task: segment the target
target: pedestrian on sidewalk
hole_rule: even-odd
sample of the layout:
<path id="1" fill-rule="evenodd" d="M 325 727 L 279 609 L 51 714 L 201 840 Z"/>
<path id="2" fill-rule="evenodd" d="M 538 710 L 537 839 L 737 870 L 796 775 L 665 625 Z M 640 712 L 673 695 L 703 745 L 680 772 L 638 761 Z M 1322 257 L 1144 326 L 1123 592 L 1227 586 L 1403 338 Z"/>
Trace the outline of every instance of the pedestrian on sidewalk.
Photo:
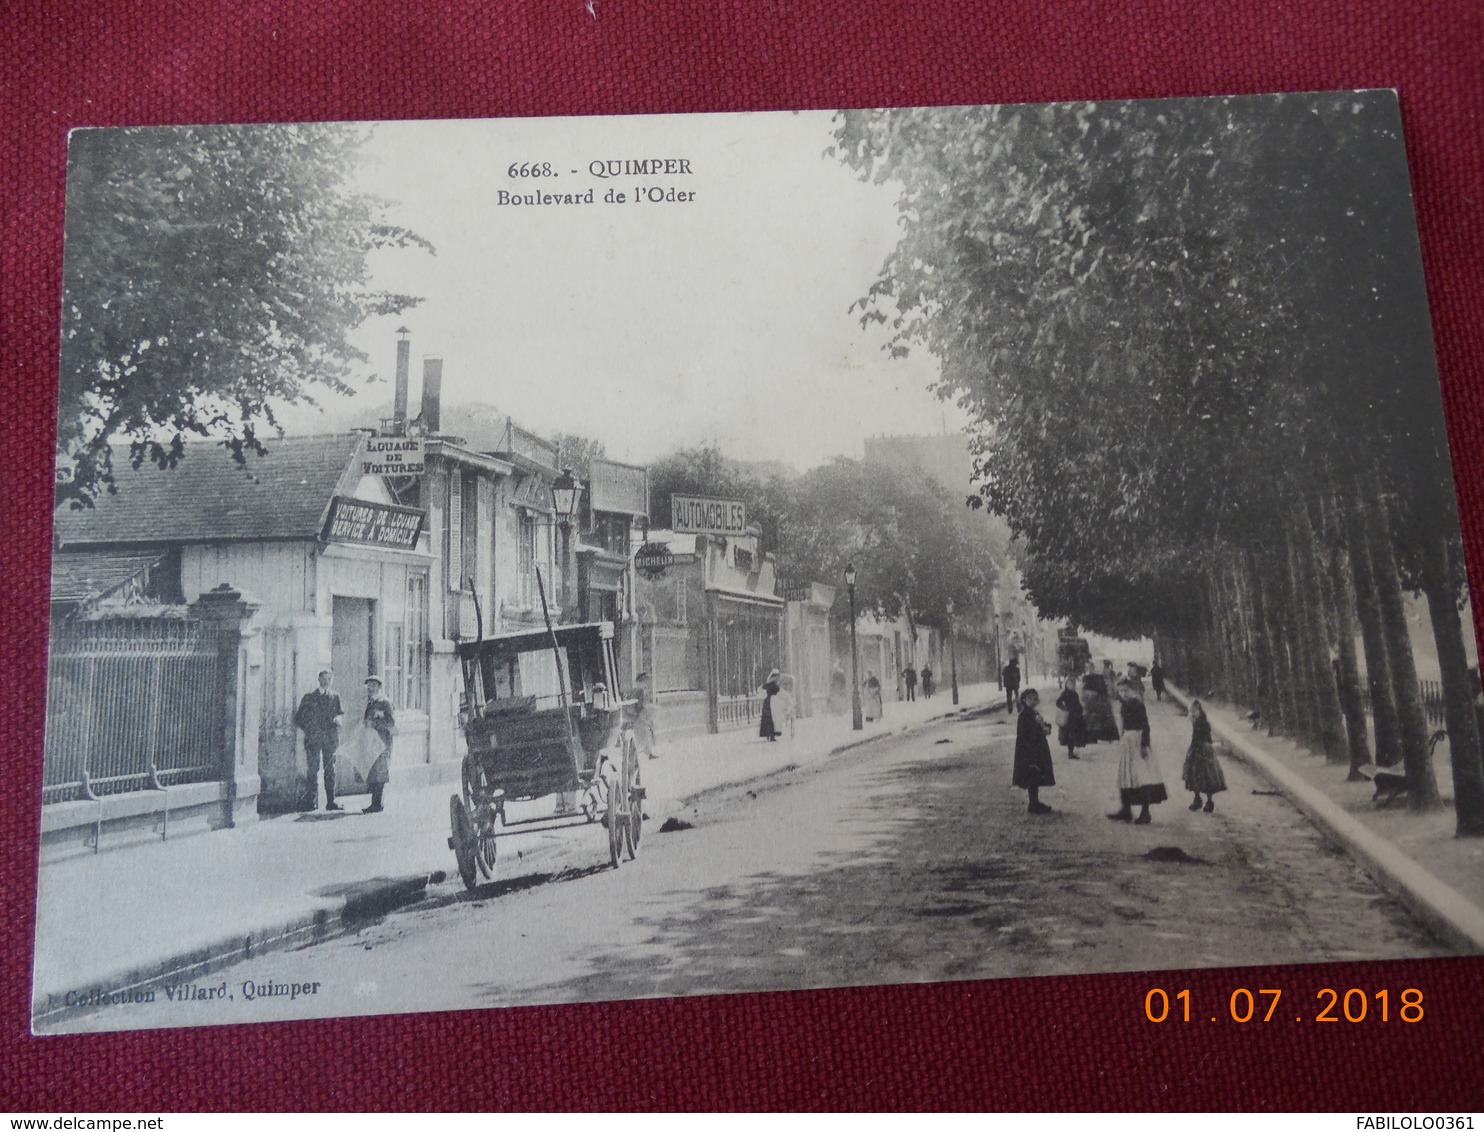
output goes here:
<path id="1" fill-rule="evenodd" d="M 1021 675 L 1018 658 L 1012 656 L 1009 662 L 1002 670 L 1002 684 L 1007 698 L 1007 711 L 1014 711 L 1021 683 Z"/>
<path id="2" fill-rule="evenodd" d="M 1165 690 L 1164 672 L 1161 665 L 1156 661 L 1150 669 L 1150 677 L 1151 685 L 1156 694 L 1158 700 L 1162 701 Z"/>
<path id="3" fill-rule="evenodd" d="M 1211 724 L 1199 700 L 1192 700 L 1190 711 L 1192 726 L 1192 737 L 1184 762 L 1182 776 L 1185 788 L 1193 793 L 1194 799 L 1189 809 L 1195 811 L 1214 812 L 1214 794 L 1228 789 L 1223 772 L 1215 755 Z M 1201 793 L 1208 795 L 1203 807 L 1201 800 Z"/>
<path id="4" fill-rule="evenodd" d="M 1164 802 L 1168 796 L 1159 764 L 1152 751 L 1147 710 L 1137 689 L 1125 678 L 1118 685 L 1123 729 L 1122 748 L 1117 777 L 1120 794 L 1120 810 L 1107 816 L 1113 819 L 1138 824 L 1151 824 L 1150 805 Z M 1136 805 L 1142 809 L 1136 819 L 1131 808 Z"/>
<path id="5" fill-rule="evenodd" d="M 849 698 L 847 694 L 847 679 L 841 666 L 837 661 L 832 668 L 827 704 L 830 715 L 843 715 L 849 706 Z"/>
<path id="6" fill-rule="evenodd" d="M 915 701 L 918 678 L 916 669 L 909 664 L 903 671 L 902 676 L 905 687 L 906 701 L 911 702 Z"/>
<path id="7" fill-rule="evenodd" d="M 340 699 L 332 689 L 333 673 L 327 669 L 319 671 L 317 688 L 304 695 L 294 715 L 294 724 L 303 731 L 308 774 L 307 782 L 299 808 L 301 812 L 312 812 L 317 809 L 318 779 L 322 763 L 327 811 L 339 811 L 343 808 L 335 801 L 335 755 L 339 741 L 339 724 L 344 711 Z"/>
<path id="8" fill-rule="evenodd" d="M 933 671 L 929 665 L 924 665 L 921 672 L 921 681 L 924 699 L 931 699 L 935 689 L 934 678 Z"/>
<path id="9" fill-rule="evenodd" d="M 769 674 L 762 687 L 764 698 L 761 715 L 759 735 L 770 742 L 775 741 L 782 733 L 775 723 L 774 712 L 774 698 L 780 693 L 780 672 L 775 668 Z"/>
<path id="10" fill-rule="evenodd" d="M 389 766 L 396 727 L 392 705 L 382 694 L 382 683 L 379 677 L 371 674 L 365 681 L 368 700 L 362 721 L 377 734 L 382 745 L 382 750 L 371 766 L 367 774 L 367 782 L 370 788 L 372 800 L 363 813 L 378 813 L 383 811 L 383 790 L 389 779 Z"/>
<path id="11" fill-rule="evenodd" d="M 867 721 L 874 721 L 882 718 L 884 713 L 881 682 L 875 673 L 870 673 L 863 682 L 864 691 L 863 702 L 863 708 L 864 716 Z"/>
<path id="12" fill-rule="evenodd" d="M 646 672 L 642 672 L 636 677 L 634 685 L 635 705 L 633 711 L 633 731 L 639 751 L 649 759 L 655 759 L 656 731 L 653 712 L 651 705 L 650 675 Z"/>
<path id="13" fill-rule="evenodd" d="M 1051 813 L 1052 808 L 1039 801 L 1039 788 L 1055 785 L 1054 773 L 1048 738 L 1050 726 L 1044 722 L 1038 710 L 1039 697 L 1035 689 L 1028 689 L 1019 696 L 1019 713 L 1012 774 L 1012 786 L 1028 790 L 1028 814 L 1039 815 Z"/>
<path id="14" fill-rule="evenodd" d="M 1066 747 L 1069 759 L 1075 760 L 1080 759 L 1075 748 L 1087 743 L 1085 714 L 1077 690 L 1077 680 L 1075 676 L 1068 676 L 1063 690 L 1055 702 L 1057 710 L 1058 744 Z"/>

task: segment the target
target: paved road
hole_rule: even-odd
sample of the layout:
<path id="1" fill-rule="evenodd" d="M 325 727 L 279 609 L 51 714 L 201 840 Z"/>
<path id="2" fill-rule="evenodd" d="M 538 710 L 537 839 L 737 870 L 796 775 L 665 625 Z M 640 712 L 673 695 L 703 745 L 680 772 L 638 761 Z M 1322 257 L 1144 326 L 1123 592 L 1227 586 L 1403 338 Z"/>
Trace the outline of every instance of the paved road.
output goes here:
<path id="1" fill-rule="evenodd" d="M 1057 812 L 1040 818 L 1026 814 L 1024 794 L 1009 788 L 1013 728 L 1001 717 L 963 718 L 696 800 L 683 831 L 646 830 L 639 861 L 610 872 L 601 828 L 589 827 L 503 842 L 499 883 L 465 894 L 455 880 L 436 889 L 435 906 L 408 909 L 336 942 L 244 963 L 200 983 L 226 987 L 231 998 L 118 1007 L 72 1022 L 68 1029 L 156 1026 L 876 983 L 1442 955 L 1449 953 L 1279 797 L 1268 795 L 1237 763 L 1224 761 L 1230 787 L 1212 815 L 1189 812 L 1177 779 L 1189 725 L 1170 705 L 1151 704 L 1155 747 L 1173 791 L 1149 827 L 1131 827 L 1105 819 L 1114 802 L 1115 745 L 1094 746 L 1078 763 L 1055 756 L 1059 787 L 1042 794 Z M 244 998 L 245 983 L 320 983 L 311 996 Z M 1152 860 L 1174 848 L 1189 860 Z"/>

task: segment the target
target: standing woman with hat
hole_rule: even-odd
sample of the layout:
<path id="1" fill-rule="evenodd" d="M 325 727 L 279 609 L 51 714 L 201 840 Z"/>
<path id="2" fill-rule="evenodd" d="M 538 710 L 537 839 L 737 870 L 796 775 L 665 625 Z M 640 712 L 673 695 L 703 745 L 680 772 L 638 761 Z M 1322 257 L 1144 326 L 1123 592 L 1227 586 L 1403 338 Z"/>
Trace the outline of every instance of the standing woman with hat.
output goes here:
<path id="1" fill-rule="evenodd" d="M 380 737 L 383 748 L 367 773 L 367 782 L 371 790 L 372 802 L 363 812 L 368 813 L 381 813 L 384 786 L 389 780 L 389 766 L 396 726 L 392 705 L 382 694 L 382 683 L 379 677 L 372 675 L 365 680 L 368 700 L 362 721 Z"/>
<path id="2" fill-rule="evenodd" d="M 769 741 L 775 741 L 782 732 L 776 725 L 774 716 L 773 703 L 781 688 L 780 673 L 777 669 L 772 669 L 762 687 L 765 696 L 762 708 L 759 735 Z"/>

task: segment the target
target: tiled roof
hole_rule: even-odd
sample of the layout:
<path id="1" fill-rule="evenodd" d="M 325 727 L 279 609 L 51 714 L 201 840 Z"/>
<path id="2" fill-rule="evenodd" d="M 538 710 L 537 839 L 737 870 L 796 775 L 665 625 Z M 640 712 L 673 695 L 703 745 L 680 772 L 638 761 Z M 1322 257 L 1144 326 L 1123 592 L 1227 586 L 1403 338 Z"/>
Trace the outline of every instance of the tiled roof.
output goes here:
<path id="1" fill-rule="evenodd" d="M 145 572 L 158 564 L 161 556 L 156 553 L 135 553 L 83 552 L 79 553 L 59 552 L 53 556 L 51 568 L 51 602 L 61 604 L 81 603 L 108 596 L 138 574 Z"/>
<path id="2" fill-rule="evenodd" d="M 363 439 L 359 433 L 329 436 L 293 437 L 266 442 L 267 456 L 248 455 L 246 467 L 239 466 L 222 446 L 208 441 L 188 443 L 185 455 L 174 470 L 161 470 L 148 461 L 137 470 L 130 469 L 127 449 L 114 451 L 117 494 L 99 496 L 93 510 L 60 509 L 54 517 L 58 547 L 144 545 L 307 538 L 318 537 L 331 496 L 350 493 L 359 478 L 354 461 Z"/>

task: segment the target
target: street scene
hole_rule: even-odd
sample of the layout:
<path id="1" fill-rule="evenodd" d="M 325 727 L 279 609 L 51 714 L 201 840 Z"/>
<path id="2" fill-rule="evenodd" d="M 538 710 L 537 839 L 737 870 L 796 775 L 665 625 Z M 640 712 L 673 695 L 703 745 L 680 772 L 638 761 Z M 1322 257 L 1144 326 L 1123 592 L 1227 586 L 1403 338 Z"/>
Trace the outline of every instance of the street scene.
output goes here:
<path id="1" fill-rule="evenodd" d="M 1484 949 L 1484 703 L 1395 95 L 1359 94 L 691 118 L 125 129 L 78 132 L 71 147 L 33 1027 L 54 1033 L 870 984 L 1460 955 Z"/>

